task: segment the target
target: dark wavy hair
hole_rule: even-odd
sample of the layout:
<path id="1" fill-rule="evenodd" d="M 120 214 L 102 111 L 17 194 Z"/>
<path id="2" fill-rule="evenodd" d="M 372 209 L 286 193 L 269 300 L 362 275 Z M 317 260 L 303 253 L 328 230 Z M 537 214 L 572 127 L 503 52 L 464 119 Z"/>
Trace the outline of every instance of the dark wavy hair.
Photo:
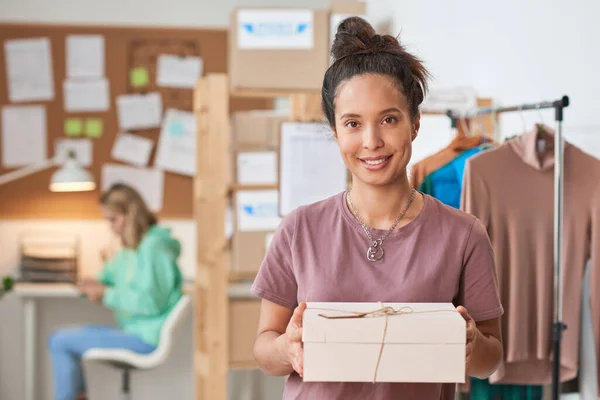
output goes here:
<path id="1" fill-rule="evenodd" d="M 379 35 L 369 23 L 360 17 L 349 17 L 339 24 L 331 50 L 334 61 L 325 74 L 322 89 L 322 109 L 331 127 L 335 127 L 335 99 L 339 85 L 355 76 L 372 73 L 388 76 L 394 79 L 398 88 L 406 97 L 409 107 L 411 119 L 415 119 L 419 112 L 419 107 L 425 97 L 427 90 L 427 81 L 430 75 L 421 60 L 406 51 L 397 38 L 389 35 Z"/>

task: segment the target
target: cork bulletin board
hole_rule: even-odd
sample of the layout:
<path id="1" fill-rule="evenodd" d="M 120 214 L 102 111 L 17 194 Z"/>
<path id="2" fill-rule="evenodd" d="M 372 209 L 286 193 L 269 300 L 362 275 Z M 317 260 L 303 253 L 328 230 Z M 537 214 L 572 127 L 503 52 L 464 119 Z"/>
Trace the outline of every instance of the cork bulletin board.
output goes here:
<path id="1" fill-rule="evenodd" d="M 102 167 L 104 163 L 123 164 L 110 157 L 115 138 L 119 132 L 116 99 L 118 95 L 158 91 L 162 94 L 163 110 L 174 108 L 186 111 L 193 111 L 193 89 L 156 87 L 156 60 L 160 54 L 201 57 L 203 61 L 203 73 L 227 73 L 227 29 L 189 29 L 122 27 L 0 24 L 0 106 L 33 104 L 45 106 L 46 112 L 47 138 L 46 142 L 48 159 L 53 156 L 56 139 L 67 138 L 65 120 L 73 118 L 102 120 L 102 135 L 92 138 L 93 146 L 92 165 L 88 169 L 94 176 L 99 189 L 89 192 L 53 193 L 48 188 L 51 176 L 57 168 L 51 168 L 0 186 L 0 219 L 95 219 L 101 217 L 98 203 Z M 105 76 L 109 82 L 110 106 L 107 112 L 80 113 L 65 112 L 63 98 L 63 82 L 66 76 L 66 38 L 73 34 L 103 35 L 105 49 Z M 9 102 L 4 44 L 8 39 L 48 38 L 51 46 L 54 98 L 48 101 L 22 102 L 14 103 Z M 162 210 L 158 214 L 158 218 L 180 218 L 185 219 L 193 217 L 193 177 L 165 172 Z M 268 108 L 272 103 L 262 99 L 231 99 L 231 111 Z M 156 150 L 160 128 L 130 132 L 154 141 L 153 154 Z M 146 85 L 132 84 L 131 71 L 137 67 L 145 71 Z M 148 167 L 155 165 L 152 153 Z M 0 166 L 0 175 L 10 171 Z"/>

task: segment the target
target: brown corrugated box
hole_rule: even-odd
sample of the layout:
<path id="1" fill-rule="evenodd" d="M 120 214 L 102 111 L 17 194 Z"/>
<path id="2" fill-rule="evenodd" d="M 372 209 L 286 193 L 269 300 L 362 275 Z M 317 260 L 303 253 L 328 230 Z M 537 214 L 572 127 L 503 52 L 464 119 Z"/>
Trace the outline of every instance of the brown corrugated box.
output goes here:
<path id="1" fill-rule="evenodd" d="M 230 85 L 232 89 L 247 89 L 320 90 L 323 78 L 329 62 L 329 10 L 311 10 L 313 17 L 313 43 L 312 48 L 282 49 L 248 48 L 240 49 L 238 45 L 238 11 L 243 10 L 297 10 L 299 9 L 256 7 L 245 7 L 234 10 L 231 16 L 229 43 L 229 65 Z"/>
<path id="2" fill-rule="evenodd" d="M 229 322 L 231 335 L 229 337 L 229 359 L 231 364 L 244 367 L 255 363 L 253 352 L 254 344 L 257 332 L 260 313 L 260 307 L 261 303 L 260 299 L 236 299 L 230 301 L 229 314 Z"/>
<path id="3" fill-rule="evenodd" d="M 330 6 L 332 13 L 339 14 L 366 15 L 366 2 L 358 0 L 332 0 Z"/>
<path id="4" fill-rule="evenodd" d="M 279 151 L 279 133 L 281 123 L 289 119 L 288 113 L 282 111 L 268 110 L 254 110 L 250 111 L 235 112 L 232 117 L 233 147 L 234 151 Z"/>
<path id="5" fill-rule="evenodd" d="M 288 114 L 282 111 L 268 110 L 250 111 L 239 112 L 232 115 L 233 148 L 234 152 L 233 163 L 233 171 L 236 171 L 235 181 L 237 182 L 237 156 L 239 152 L 258 151 L 273 151 L 279 154 L 279 135 L 281 123 L 289 119 Z M 267 237 L 273 231 L 243 232 L 237 231 L 237 217 L 232 242 L 231 272 L 250 277 L 258 271 L 265 255 Z M 237 210 L 234 199 L 234 210 Z"/>

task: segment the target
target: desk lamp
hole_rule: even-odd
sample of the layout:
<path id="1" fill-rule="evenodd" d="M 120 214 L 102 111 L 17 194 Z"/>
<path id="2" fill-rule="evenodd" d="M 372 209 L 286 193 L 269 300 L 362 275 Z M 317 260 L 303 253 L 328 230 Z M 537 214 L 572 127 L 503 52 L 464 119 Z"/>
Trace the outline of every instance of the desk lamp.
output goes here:
<path id="1" fill-rule="evenodd" d="M 0 185 L 10 182 L 51 167 L 62 164 L 62 167 L 52 175 L 49 187 L 50 191 L 55 192 L 63 192 L 90 191 L 95 189 L 96 185 L 92 176 L 89 172 L 82 168 L 76 160 L 76 152 L 70 151 L 65 162 L 55 157 L 55 158 L 44 161 L 40 163 L 27 166 L 0 176 Z"/>

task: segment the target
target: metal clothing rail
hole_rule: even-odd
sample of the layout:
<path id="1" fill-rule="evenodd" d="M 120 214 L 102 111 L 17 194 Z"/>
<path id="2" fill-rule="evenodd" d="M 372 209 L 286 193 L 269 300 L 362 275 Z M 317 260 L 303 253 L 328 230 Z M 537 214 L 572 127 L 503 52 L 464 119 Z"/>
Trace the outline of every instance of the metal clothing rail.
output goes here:
<path id="1" fill-rule="evenodd" d="M 447 115 L 451 118 L 453 128 L 456 128 L 457 119 L 464 119 L 489 114 L 496 114 L 517 111 L 536 110 L 554 108 L 556 128 L 554 136 L 555 163 L 554 168 L 554 276 L 552 337 L 553 351 L 552 400 L 558 400 L 560 393 L 560 358 L 562 334 L 567 327 L 562 321 L 562 282 L 561 273 L 562 269 L 563 227 L 563 176 L 564 144 L 562 131 L 563 111 L 570 103 L 567 95 L 558 100 L 504 107 L 482 107 L 463 113 L 448 111 Z"/>

